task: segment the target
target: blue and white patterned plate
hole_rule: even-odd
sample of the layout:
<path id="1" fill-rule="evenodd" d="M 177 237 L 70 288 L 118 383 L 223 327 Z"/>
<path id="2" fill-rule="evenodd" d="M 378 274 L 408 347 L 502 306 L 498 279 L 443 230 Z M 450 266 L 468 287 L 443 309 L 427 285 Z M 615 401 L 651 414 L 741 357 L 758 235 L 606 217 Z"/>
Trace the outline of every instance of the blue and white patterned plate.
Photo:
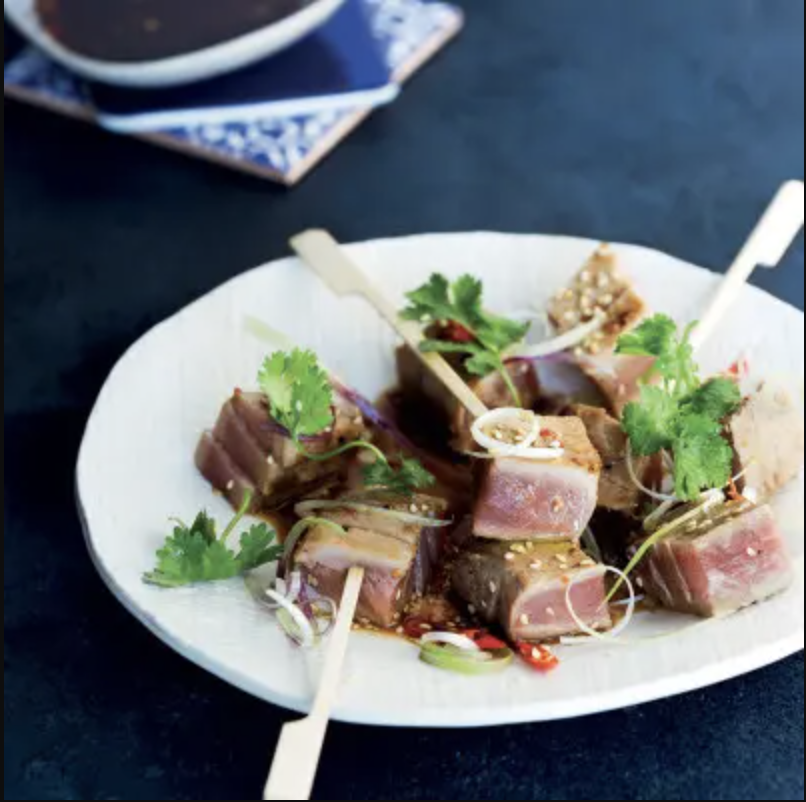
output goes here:
<path id="1" fill-rule="evenodd" d="M 290 185 L 297 183 L 347 136 L 370 112 L 365 109 L 341 109 L 303 116 L 269 118 L 256 122 L 197 126 L 167 130 L 142 137 L 154 143 Z M 365 0 L 369 11 L 373 32 L 389 61 L 395 80 L 403 84 L 462 29 L 464 18 L 460 9 L 444 3 L 421 0 Z M 82 81 L 35 49 L 27 49 L 5 66 L 4 87 L 6 95 L 65 114 L 93 121 L 93 110 L 86 98 Z"/>

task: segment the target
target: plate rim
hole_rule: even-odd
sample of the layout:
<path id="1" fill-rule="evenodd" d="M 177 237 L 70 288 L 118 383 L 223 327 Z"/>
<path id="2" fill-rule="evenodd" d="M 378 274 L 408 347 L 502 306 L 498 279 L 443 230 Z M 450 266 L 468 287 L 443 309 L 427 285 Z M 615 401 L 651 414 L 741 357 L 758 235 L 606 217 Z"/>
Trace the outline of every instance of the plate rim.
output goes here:
<path id="1" fill-rule="evenodd" d="M 349 724 L 395 728 L 461 729 L 494 727 L 582 718 L 680 696 L 736 679 L 803 652 L 806 635 L 803 627 L 787 637 L 697 669 L 635 684 L 621 690 L 562 701 L 553 706 L 550 699 L 514 708 L 490 707 L 460 711 L 423 707 L 391 720 L 382 712 L 373 712 L 372 707 L 336 708 L 333 720 Z M 276 259 L 233 276 L 157 323 L 130 345 L 116 362 L 103 385 L 87 422 L 79 451 L 75 475 L 76 504 L 86 546 L 94 566 L 112 594 L 125 609 L 163 643 L 196 666 L 255 698 L 294 712 L 308 714 L 310 705 L 254 682 L 234 668 L 222 665 L 165 628 L 127 595 L 96 550 L 83 500 L 82 477 L 87 459 L 89 433 L 110 384 L 134 351 L 174 321 L 246 277 L 296 259 L 290 256 Z M 475 236 L 512 239 L 566 241 L 597 246 L 598 240 L 562 235 L 511 233 L 496 231 L 471 231 L 467 232 L 445 232 L 382 238 L 343 245 L 355 254 L 361 250 L 431 239 L 464 239 Z M 718 274 L 658 249 L 631 243 L 612 243 L 616 250 L 626 248 L 671 258 L 688 268 L 711 274 L 717 280 Z M 750 290 L 764 295 L 804 316 L 801 310 L 764 289 L 751 284 Z M 803 560 L 799 560 L 797 567 L 798 581 L 803 583 Z M 719 618 L 701 625 L 719 625 Z"/>

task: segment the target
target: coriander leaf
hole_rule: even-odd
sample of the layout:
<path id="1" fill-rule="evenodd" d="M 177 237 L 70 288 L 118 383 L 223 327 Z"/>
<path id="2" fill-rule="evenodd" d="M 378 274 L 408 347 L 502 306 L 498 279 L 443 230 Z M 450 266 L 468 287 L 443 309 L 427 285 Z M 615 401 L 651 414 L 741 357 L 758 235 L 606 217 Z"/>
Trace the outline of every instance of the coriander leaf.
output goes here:
<path id="1" fill-rule="evenodd" d="M 648 383 L 656 376 L 660 376 L 667 391 L 679 400 L 695 390 L 699 385 L 698 373 L 699 369 L 694 358 L 694 349 L 691 343 L 691 336 L 697 324 L 691 324 L 679 338 L 676 323 L 667 315 L 657 315 L 645 321 L 634 331 L 621 336 L 617 346 L 617 354 L 650 357 L 656 359 L 653 367 L 644 378 L 644 382 Z"/>
<path id="2" fill-rule="evenodd" d="M 157 565 L 154 572 L 144 575 L 146 583 L 168 588 L 179 587 L 199 581 L 204 577 L 204 556 L 210 545 L 201 533 L 177 527 L 172 537 L 167 538 L 163 548 L 157 552 Z"/>
<path id="3" fill-rule="evenodd" d="M 422 466 L 420 462 L 414 459 L 404 459 L 400 468 L 396 470 L 392 465 L 379 462 L 369 466 L 364 470 L 364 482 L 369 487 L 381 487 L 399 495 L 412 496 L 414 492 L 432 487 L 436 482 L 435 477 Z"/>
<path id="4" fill-rule="evenodd" d="M 495 371 L 500 371 L 503 373 L 506 369 L 503 362 L 500 357 L 492 353 L 485 351 L 481 351 L 474 355 L 465 363 L 465 367 L 468 372 L 473 375 L 482 377 L 486 376 Z"/>
<path id="5" fill-rule="evenodd" d="M 687 414 L 679 420 L 678 433 L 674 447 L 676 494 L 682 499 L 692 501 L 696 500 L 703 490 L 723 487 L 729 482 L 733 460 L 733 449 L 723 435 L 720 423 L 705 415 Z"/>
<path id="6" fill-rule="evenodd" d="M 402 314 L 403 318 L 426 324 L 450 319 L 452 312 L 452 304 L 450 298 L 450 284 L 446 278 L 438 274 L 434 274 L 426 285 L 406 295 L 411 304 Z"/>
<path id="7" fill-rule="evenodd" d="M 319 434 L 333 422 L 333 390 L 327 373 L 320 366 L 314 353 L 297 349 L 290 353 L 277 352 L 265 361 L 259 375 L 259 384 L 269 401 L 273 418 L 287 430 L 294 441 L 298 442 L 303 437 Z"/>
<path id="8" fill-rule="evenodd" d="M 673 351 L 676 341 L 678 328 L 674 320 L 665 315 L 656 315 L 642 323 L 637 329 L 622 336 L 618 342 L 617 353 L 625 355 L 656 357 L 665 356 Z"/>
<path id="9" fill-rule="evenodd" d="M 201 535 L 207 543 L 213 543 L 217 538 L 217 528 L 215 520 L 204 511 L 198 515 L 193 524 L 190 531 Z"/>
<path id="10" fill-rule="evenodd" d="M 436 346 L 434 340 L 426 340 L 421 347 L 427 352 L 456 353 L 467 354 L 470 358 L 465 366 L 472 375 L 485 376 L 492 372 L 501 371 L 517 404 L 521 405 L 518 393 L 504 366 L 505 351 L 524 339 L 530 327 L 529 323 L 520 323 L 486 312 L 483 305 L 483 285 L 479 280 L 469 275 L 462 276 L 452 286 L 444 276 L 434 275 L 426 285 L 408 294 L 409 306 L 401 313 L 404 319 L 417 321 L 425 325 L 439 323 L 455 323 L 464 328 L 472 338 L 472 342 L 457 344 L 451 341 L 446 346 Z"/>
<path id="11" fill-rule="evenodd" d="M 501 354 L 509 348 L 521 342 L 527 335 L 531 327 L 531 323 L 521 323 L 488 313 L 484 313 L 484 323 L 477 329 L 477 334 L 481 342 L 490 350 Z"/>
<path id="12" fill-rule="evenodd" d="M 251 527 L 249 531 L 243 534 L 241 538 L 241 549 L 237 559 L 242 572 L 249 571 L 266 564 L 275 562 L 280 559 L 284 551 L 283 546 L 277 543 L 276 534 L 265 524 L 259 524 Z"/>
<path id="13" fill-rule="evenodd" d="M 704 384 L 688 396 L 683 402 L 682 407 L 688 413 L 704 415 L 714 420 L 721 421 L 733 414 L 740 408 L 742 401 L 741 391 L 735 382 L 724 378 L 716 378 Z"/>
<path id="14" fill-rule="evenodd" d="M 675 423 L 678 411 L 678 404 L 661 387 L 645 386 L 641 389 L 641 403 L 631 403 L 625 409 L 623 425 L 629 437 L 633 452 L 639 456 L 651 456 L 664 449 L 670 448 L 674 441 Z"/>
<path id="15" fill-rule="evenodd" d="M 288 379 L 287 371 L 288 356 L 280 351 L 265 360 L 259 375 L 259 384 L 262 390 L 269 400 L 274 417 L 279 421 L 283 417 L 289 415 L 292 409 L 293 385 Z"/>
<path id="16" fill-rule="evenodd" d="M 251 505 L 251 496 L 247 495 L 240 510 L 219 538 L 216 537 L 216 523 L 205 513 L 200 513 L 191 529 L 179 524 L 157 554 L 157 564 L 155 570 L 144 575 L 144 582 L 163 588 L 177 588 L 198 583 L 220 581 L 234 578 L 260 565 L 276 561 L 282 553 L 282 547 L 275 545 L 275 534 L 264 524 L 254 526 L 241 536 L 241 552 L 237 556 L 228 548 L 227 541 L 229 535 L 242 519 Z"/>
<path id="17" fill-rule="evenodd" d="M 483 285 L 481 281 L 469 275 L 464 275 L 453 285 L 453 295 L 455 302 L 455 308 L 459 315 L 458 322 L 462 323 L 472 330 L 477 329 L 484 325 L 483 300 Z"/>
<path id="18" fill-rule="evenodd" d="M 203 582 L 211 582 L 228 580 L 237 577 L 242 573 L 241 568 L 234 553 L 222 541 L 217 541 L 209 545 L 203 557 L 203 575 L 194 581 Z"/>

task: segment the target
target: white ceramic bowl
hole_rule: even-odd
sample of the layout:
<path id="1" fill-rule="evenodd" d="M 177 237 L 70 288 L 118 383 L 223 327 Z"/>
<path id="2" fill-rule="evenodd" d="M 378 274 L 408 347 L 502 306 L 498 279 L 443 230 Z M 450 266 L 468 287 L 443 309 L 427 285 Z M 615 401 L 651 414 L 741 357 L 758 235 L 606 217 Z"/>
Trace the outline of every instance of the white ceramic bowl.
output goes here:
<path id="1" fill-rule="evenodd" d="M 345 0 L 318 0 L 296 13 L 267 27 L 212 47 L 181 56 L 149 62 L 133 63 L 120 63 L 87 58 L 63 46 L 45 30 L 35 10 L 35 0 L 4 0 L 4 9 L 7 20 L 25 37 L 55 60 L 81 76 L 109 84 L 142 88 L 153 88 L 174 86 L 212 78 L 245 67 L 286 49 L 323 25 L 343 6 Z"/>

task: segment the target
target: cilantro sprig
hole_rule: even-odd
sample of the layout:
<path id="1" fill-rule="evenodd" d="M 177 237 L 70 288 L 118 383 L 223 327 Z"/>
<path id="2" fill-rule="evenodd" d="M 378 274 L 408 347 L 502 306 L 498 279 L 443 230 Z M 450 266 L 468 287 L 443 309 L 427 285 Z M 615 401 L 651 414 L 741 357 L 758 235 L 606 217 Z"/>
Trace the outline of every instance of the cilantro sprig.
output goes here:
<path id="1" fill-rule="evenodd" d="M 706 490 L 724 487 L 730 479 L 734 453 L 723 432 L 723 421 L 740 408 L 742 399 L 739 387 L 727 378 L 716 378 L 702 383 L 690 338 L 697 324 L 692 324 L 680 336 L 675 322 L 667 316 L 659 315 L 646 321 L 635 331 L 622 337 L 616 350 L 619 354 L 654 358 L 654 365 L 643 380 L 640 401 L 629 404 L 625 410 L 623 424 L 634 454 L 649 457 L 666 450 L 674 456 L 676 494 L 681 500 L 694 501 Z"/>
<path id="2" fill-rule="evenodd" d="M 272 417 L 286 430 L 299 451 L 309 459 L 320 462 L 327 461 L 354 449 L 364 449 L 374 454 L 377 462 L 366 469 L 365 483 L 386 488 L 404 495 L 432 486 L 437 480 L 415 460 L 404 460 L 399 471 L 392 467 L 386 455 L 375 445 L 363 440 L 353 441 L 325 454 L 312 454 L 305 448 L 304 439 L 321 434 L 335 422 L 333 386 L 327 373 L 320 365 L 314 352 L 297 349 L 290 353 L 277 352 L 265 360 L 258 376 L 259 385 L 269 401 Z"/>
<path id="3" fill-rule="evenodd" d="M 219 538 L 216 523 L 206 512 L 201 512 L 190 527 L 178 520 L 172 535 L 167 538 L 164 545 L 157 553 L 157 562 L 155 570 L 144 575 L 144 581 L 148 584 L 167 589 L 172 589 L 199 583 L 206 583 L 232 579 L 266 564 L 274 563 L 282 556 L 284 548 L 277 541 L 276 533 L 265 524 L 254 525 L 240 535 L 240 548 L 237 553 L 230 549 L 228 542 L 251 507 L 252 495 L 248 493 L 239 511 Z"/>
<path id="4" fill-rule="evenodd" d="M 423 467 L 421 463 L 414 459 L 404 459 L 399 469 L 396 469 L 387 463 L 379 462 L 369 466 L 364 471 L 364 483 L 369 488 L 383 488 L 402 496 L 412 496 L 416 491 L 428 489 L 436 483 L 435 477 Z"/>
<path id="5" fill-rule="evenodd" d="M 460 342 L 426 338 L 421 345 L 422 352 L 452 353 L 467 356 L 465 367 L 471 375 L 484 376 L 496 371 L 501 374 L 517 407 L 523 406 L 520 395 L 505 364 L 505 352 L 512 346 L 522 341 L 528 333 L 530 325 L 516 322 L 487 312 L 483 305 L 483 283 L 470 275 L 465 275 L 452 284 L 442 275 L 434 274 L 428 283 L 406 295 L 410 305 L 401 313 L 404 319 L 419 322 L 426 326 L 437 323 L 454 323 L 465 329 L 469 336 L 466 342 Z"/>

